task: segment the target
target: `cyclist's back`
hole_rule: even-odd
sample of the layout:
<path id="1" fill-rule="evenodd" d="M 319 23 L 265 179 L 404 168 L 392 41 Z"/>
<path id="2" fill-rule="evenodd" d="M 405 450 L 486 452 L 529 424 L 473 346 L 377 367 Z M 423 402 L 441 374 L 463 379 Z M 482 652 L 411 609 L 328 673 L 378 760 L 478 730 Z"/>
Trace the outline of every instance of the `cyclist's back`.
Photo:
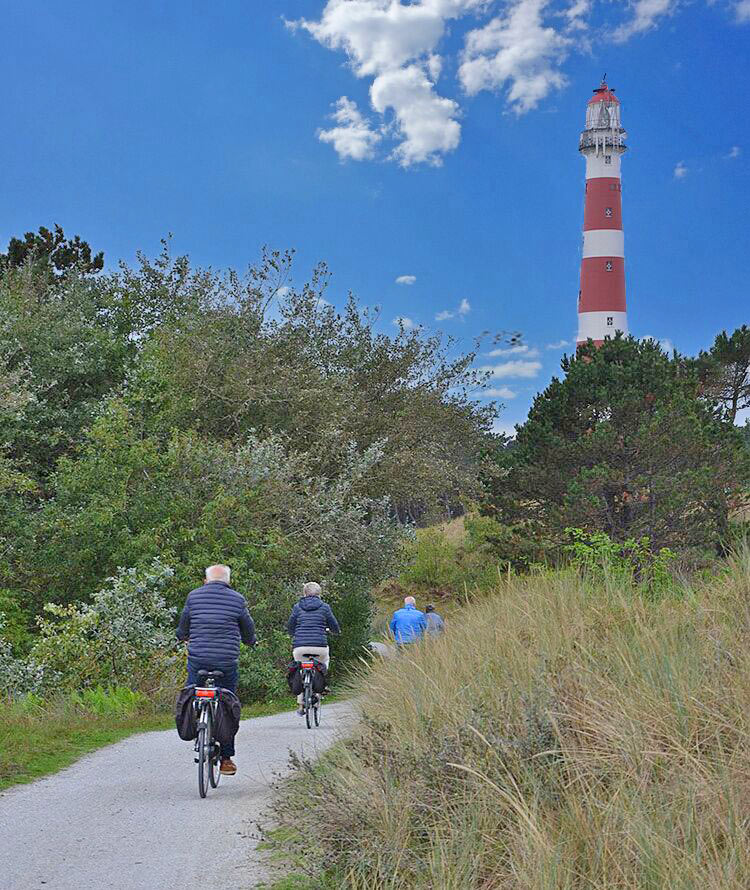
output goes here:
<path id="1" fill-rule="evenodd" d="M 238 665 L 241 642 L 249 646 L 256 645 L 255 628 L 244 597 L 230 587 L 230 571 L 227 566 L 217 565 L 206 569 L 206 584 L 189 593 L 177 629 L 177 638 L 188 642 L 188 684 L 199 685 L 198 671 L 222 671 L 221 686 L 235 693 L 238 685 Z M 234 774 L 236 769 L 230 758 L 234 755 L 234 745 L 222 745 L 222 773 Z"/>
<path id="2" fill-rule="evenodd" d="M 330 651 L 328 645 L 327 630 L 335 634 L 340 633 L 340 627 L 330 606 L 321 599 L 322 588 L 315 581 L 304 584 L 302 597 L 294 606 L 288 622 L 288 631 L 292 639 L 294 661 L 301 661 L 303 657 L 311 655 L 320 659 L 326 669 L 329 667 Z M 297 700 L 301 705 L 301 695 Z"/>
<path id="3" fill-rule="evenodd" d="M 211 580 L 188 594 L 178 630 L 178 637 L 189 640 L 188 650 L 189 658 L 209 662 L 217 669 L 234 664 L 239 658 L 241 641 L 248 645 L 255 645 L 254 624 L 249 614 L 245 598 L 230 587 L 228 582 Z M 186 632 L 181 636 L 181 629 Z"/>
<path id="4" fill-rule="evenodd" d="M 425 614 L 417 609 L 414 597 L 408 595 L 404 601 L 404 607 L 395 611 L 389 626 L 398 646 L 408 645 L 421 639 L 427 627 Z"/>

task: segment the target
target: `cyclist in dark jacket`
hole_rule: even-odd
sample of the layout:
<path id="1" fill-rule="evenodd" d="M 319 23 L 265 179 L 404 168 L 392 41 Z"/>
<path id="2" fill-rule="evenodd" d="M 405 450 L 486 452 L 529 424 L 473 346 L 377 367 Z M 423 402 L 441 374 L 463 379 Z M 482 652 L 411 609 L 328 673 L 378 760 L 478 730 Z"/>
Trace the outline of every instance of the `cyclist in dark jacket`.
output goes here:
<path id="1" fill-rule="evenodd" d="M 177 632 L 177 639 L 188 642 L 188 685 L 198 685 L 198 672 L 202 670 L 218 670 L 224 673 L 217 685 L 236 693 L 238 678 L 238 664 L 241 642 L 251 647 L 256 644 L 255 627 L 244 597 L 230 587 L 230 568 L 223 565 L 215 565 L 206 568 L 206 584 L 190 592 L 180 617 Z M 222 746 L 220 771 L 226 775 L 235 775 L 236 767 L 231 758 L 235 755 L 234 743 Z"/>
<path id="2" fill-rule="evenodd" d="M 294 606 L 288 622 L 288 631 L 292 639 L 294 661 L 302 661 L 304 656 L 313 656 L 319 659 L 328 670 L 330 660 L 330 653 L 327 636 L 327 630 L 335 634 L 340 633 L 340 627 L 329 605 L 320 598 L 322 591 L 320 585 L 315 582 L 307 582 L 303 588 L 303 596 Z M 303 696 L 299 694 L 298 699 L 300 706 L 298 713 L 303 716 L 305 710 L 301 707 Z"/>

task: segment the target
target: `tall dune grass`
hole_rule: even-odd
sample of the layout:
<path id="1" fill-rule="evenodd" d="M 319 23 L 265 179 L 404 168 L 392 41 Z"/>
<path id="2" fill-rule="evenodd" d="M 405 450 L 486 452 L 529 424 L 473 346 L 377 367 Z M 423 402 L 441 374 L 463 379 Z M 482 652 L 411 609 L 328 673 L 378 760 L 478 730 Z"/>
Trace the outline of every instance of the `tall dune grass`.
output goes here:
<path id="1" fill-rule="evenodd" d="M 411 888 L 446 890 L 567 890 L 668 888 L 675 890 L 723 890 L 750 886 L 750 553 L 746 547 L 730 560 L 725 572 L 705 586 L 651 603 L 611 578 L 593 585 L 573 572 L 542 573 L 498 583 L 497 595 L 456 615 L 443 639 L 426 642 L 362 671 L 357 686 L 363 712 L 358 734 L 317 766 L 306 767 L 286 791 L 277 811 L 281 822 L 304 827 L 304 844 L 315 849 L 314 867 L 328 874 L 327 886 L 369 890 Z"/>

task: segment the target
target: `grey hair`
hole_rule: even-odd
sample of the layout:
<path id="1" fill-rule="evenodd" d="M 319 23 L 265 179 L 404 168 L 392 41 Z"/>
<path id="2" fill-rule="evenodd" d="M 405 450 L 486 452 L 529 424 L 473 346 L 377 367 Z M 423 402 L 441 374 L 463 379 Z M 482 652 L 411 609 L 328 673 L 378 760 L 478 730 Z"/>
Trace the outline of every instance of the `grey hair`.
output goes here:
<path id="1" fill-rule="evenodd" d="M 416 601 L 414 597 L 412 596 L 407 596 L 404 600 L 405 605 L 416 605 Z"/>
<path id="2" fill-rule="evenodd" d="M 316 582 L 308 582 L 303 585 L 302 594 L 304 596 L 320 596 L 322 593 L 322 589 L 320 585 Z"/>
<path id="3" fill-rule="evenodd" d="M 206 568 L 205 575 L 207 581 L 220 581 L 229 584 L 230 582 L 231 572 L 230 567 L 222 564 L 216 564 Z"/>

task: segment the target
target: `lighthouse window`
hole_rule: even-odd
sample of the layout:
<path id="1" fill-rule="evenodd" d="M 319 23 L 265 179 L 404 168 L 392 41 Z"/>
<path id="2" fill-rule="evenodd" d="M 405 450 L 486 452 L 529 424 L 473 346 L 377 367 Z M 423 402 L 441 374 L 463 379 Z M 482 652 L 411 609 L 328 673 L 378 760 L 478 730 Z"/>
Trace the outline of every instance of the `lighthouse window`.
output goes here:
<path id="1" fill-rule="evenodd" d="M 613 269 L 613 265 L 612 261 L 607 261 L 605 267 L 606 271 L 612 271 Z"/>
<path id="2" fill-rule="evenodd" d="M 611 163 L 611 155 L 605 155 L 605 160 L 604 158 L 605 165 L 610 165 Z"/>
<path id="3" fill-rule="evenodd" d="M 612 217 L 613 212 L 611 207 L 607 207 L 605 210 L 605 216 L 608 218 Z"/>
<path id="4" fill-rule="evenodd" d="M 607 319 L 607 326 L 613 326 L 613 318 L 612 316 L 608 316 Z"/>

